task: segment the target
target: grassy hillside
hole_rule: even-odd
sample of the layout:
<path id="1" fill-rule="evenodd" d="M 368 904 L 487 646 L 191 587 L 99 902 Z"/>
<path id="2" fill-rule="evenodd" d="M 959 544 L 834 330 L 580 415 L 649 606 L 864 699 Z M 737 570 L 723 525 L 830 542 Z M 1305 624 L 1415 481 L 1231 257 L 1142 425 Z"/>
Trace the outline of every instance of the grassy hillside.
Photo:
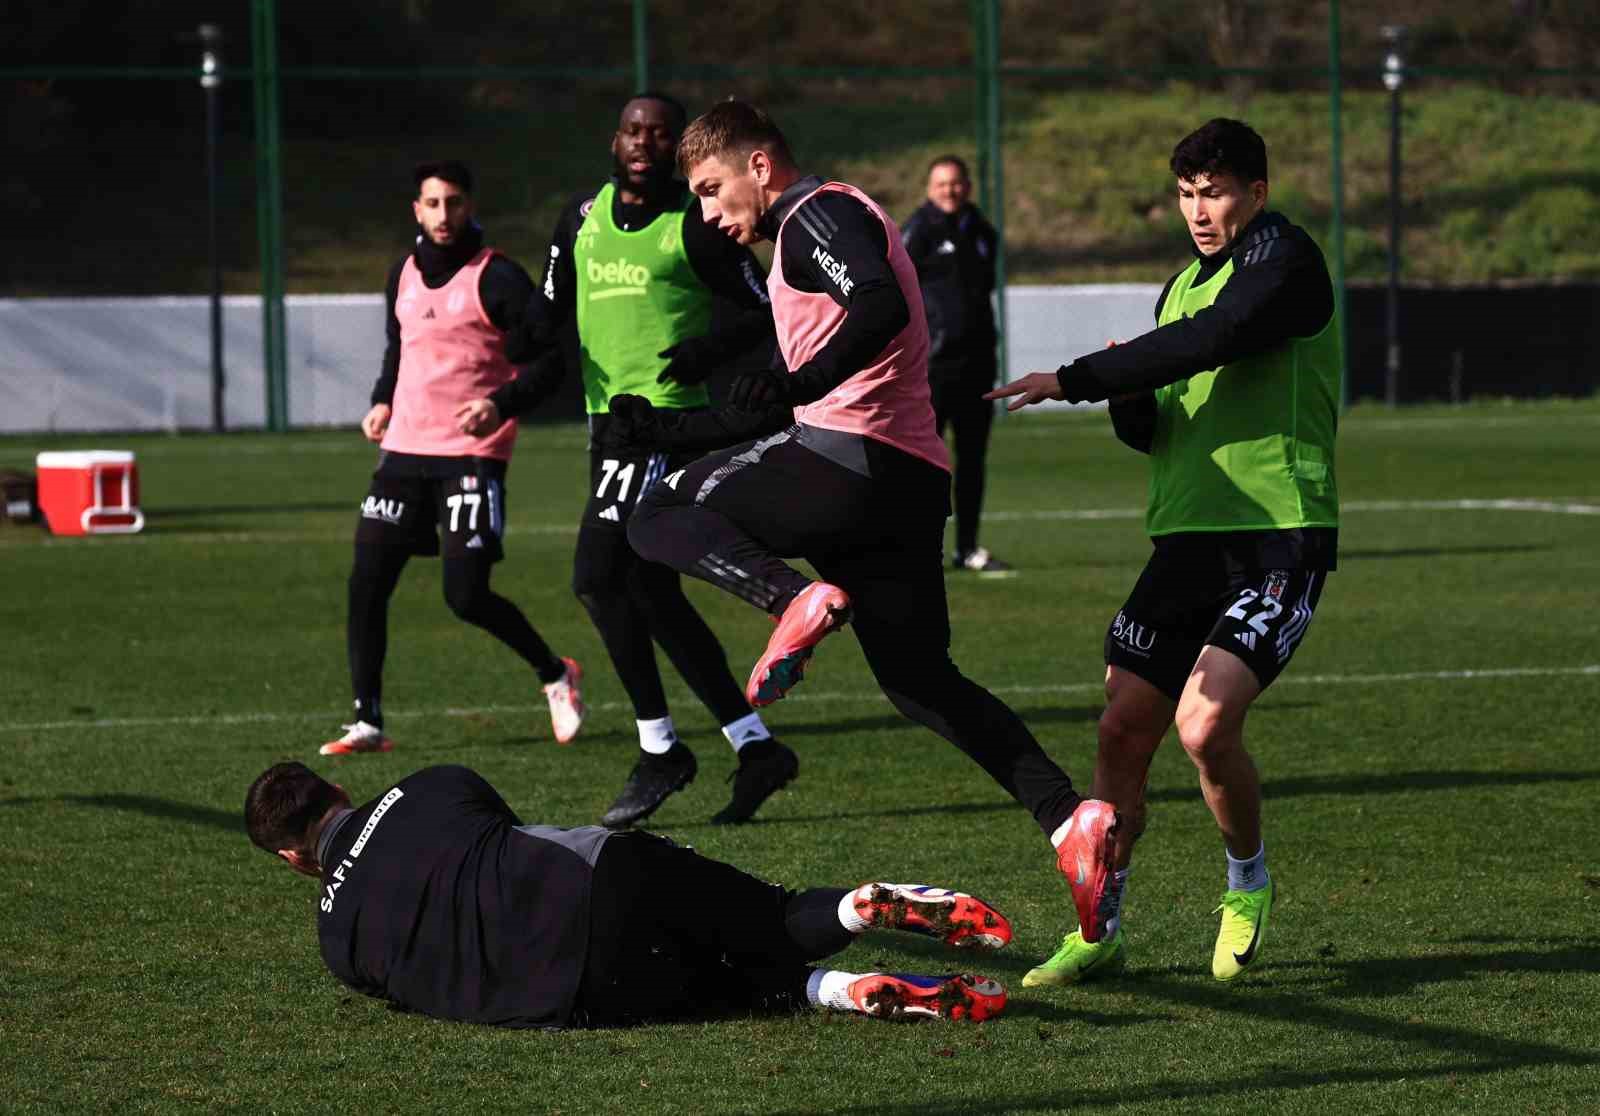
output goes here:
<path id="1" fill-rule="evenodd" d="M 1016 84 L 1008 91 L 1005 160 L 1010 280 L 1018 283 L 1160 279 L 1186 249 L 1165 164 L 1172 145 L 1187 130 L 1213 114 L 1241 115 L 1262 130 L 1272 155 L 1274 204 L 1323 236 L 1332 210 L 1328 98 L 1318 92 L 1256 93 L 1243 102 L 1221 92 L 1176 83 L 1152 91 L 1028 90 Z M 482 217 L 496 243 L 536 267 L 558 209 L 571 192 L 602 181 L 609 168 L 607 146 L 620 93 L 539 90 L 517 83 L 480 84 L 474 97 L 483 107 L 468 128 L 429 129 L 427 121 L 407 121 L 394 135 L 330 138 L 290 127 L 284 135 L 284 203 L 291 292 L 376 290 L 389 263 L 409 240 L 408 169 L 413 161 L 450 152 L 472 160 L 479 170 Z M 1576 97 L 1512 95 L 1480 87 L 1423 84 L 1405 100 L 1406 278 L 1453 282 L 1600 275 L 1600 104 Z M 199 135 L 119 130 L 64 149 L 40 168 L 42 211 L 12 230 L 0 295 L 200 292 L 207 287 L 203 164 Z M 967 89 L 901 81 L 834 84 L 825 89 L 770 89 L 770 105 L 809 167 L 860 183 L 901 217 L 920 200 L 923 167 L 938 152 L 973 153 L 973 106 Z M 1385 95 L 1361 90 L 1344 98 L 1348 274 L 1354 280 L 1380 278 L 1386 265 L 1388 119 Z M 253 150 L 240 138 L 227 143 L 223 253 L 229 291 L 257 290 Z M 734 90 L 707 86 L 689 101 L 696 106 Z M 139 174 L 107 174 L 106 167 L 141 167 Z"/>

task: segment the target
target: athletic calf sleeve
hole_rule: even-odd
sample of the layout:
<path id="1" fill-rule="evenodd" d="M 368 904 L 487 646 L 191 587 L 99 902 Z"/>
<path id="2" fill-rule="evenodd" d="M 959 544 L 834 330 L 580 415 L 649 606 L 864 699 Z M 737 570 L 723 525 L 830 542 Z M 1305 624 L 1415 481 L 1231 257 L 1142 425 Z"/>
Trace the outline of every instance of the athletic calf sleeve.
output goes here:
<path id="1" fill-rule="evenodd" d="M 839 913 L 841 902 L 851 894 L 851 889 L 815 888 L 793 894 L 786 903 L 784 912 L 785 930 L 805 958 L 813 960 L 829 956 L 844 949 L 854 940 L 855 934 L 842 925 Z"/>

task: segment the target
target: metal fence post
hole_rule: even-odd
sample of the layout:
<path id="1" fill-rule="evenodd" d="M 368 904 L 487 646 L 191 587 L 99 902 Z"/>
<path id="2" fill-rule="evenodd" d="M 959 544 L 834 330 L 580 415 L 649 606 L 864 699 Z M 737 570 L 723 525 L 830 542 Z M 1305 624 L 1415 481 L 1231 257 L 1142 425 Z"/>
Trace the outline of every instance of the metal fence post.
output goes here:
<path id="1" fill-rule="evenodd" d="M 970 0 L 969 7 L 973 45 L 973 83 L 975 114 L 975 156 L 977 204 L 982 208 L 988 209 L 991 197 L 989 167 L 989 153 L 988 132 L 989 116 L 987 99 L 989 87 L 984 68 L 987 57 L 986 40 L 988 25 L 984 14 L 985 0 Z"/>
<path id="2" fill-rule="evenodd" d="M 648 0 L 633 0 L 634 93 L 650 89 L 649 71 Z"/>
<path id="3" fill-rule="evenodd" d="M 260 253 L 266 428 L 278 433 L 288 429 L 287 371 L 284 305 L 284 261 L 282 231 L 282 193 L 279 127 L 279 80 L 276 45 L 277 0 L 252 0 L 256 129 L 258 234 Z"/>
<path id="4" fill-rule="evenodd" d="M 1006 332 L 1006 284 L 1005 207 L 1002 134 L 1003 112 L 1000 66 L 1000 19 L 999 0 L 983 0 L 986 29 L 984 43 L 986 54 L 984 62 L 988 106 L 986 135 L 990 168 L 991 194 L 987 201 L 990 220 L 996 231 L 995 266 L 996 283 L 997 363 L 999 378 L 1002 383 L 1009 380 Z"/>
<path id="5" fill-rule="evenodd" d="M 1338 0 L 1329 0 L 1329 51 L 1331 192 L 1332 196 L 1329 238 L 1332 255 L 1335 308 L 1340 336 L 1341 370 L 1340 407 L 1343 411 L 1350 406 L 1350 392 L 1348 358 L 1348 333 L 1345 316 L 1345 269 L 1344 188 L 1342 158 L 1342 74 L 1341 24 Z"/>

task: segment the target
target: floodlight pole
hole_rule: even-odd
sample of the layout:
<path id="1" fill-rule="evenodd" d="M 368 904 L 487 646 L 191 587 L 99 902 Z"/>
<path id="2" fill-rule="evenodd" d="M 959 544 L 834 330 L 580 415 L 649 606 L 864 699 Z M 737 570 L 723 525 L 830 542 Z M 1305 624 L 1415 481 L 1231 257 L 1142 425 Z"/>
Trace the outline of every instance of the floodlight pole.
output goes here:
<path id="1" fill-rule="evenodd" d="M 1387 300 L 1387 342 L 1385 388 L 1385 402 L 1390 407 L 1397 405 L 1401 370 L 1399 295 L 1402 237 L 1401 168 L 1401 91 L 1406 77 L 1402 48 L 1407 28 L 1397 25 L 1382 27 L 1382 34 L 1389 47 L 1384 63 L 1383 82 L 1390 95 L 1390 161 L 1389 258 Z"/>
<path id="2" fill-rule="evenodd" d="M 222 291 L 219 239 L 219 185 L 220 89 L 222 82 L 222 32 L 219 26 L 208 23 L 198 26 L 197 35 L 202 47 L 200 86 L 205 93 L 208 220 L 208 246 L 210 269 L 211 411 L 213 432 L 222 432 L 225 427 L 224 398 L 225 384 Z"/>

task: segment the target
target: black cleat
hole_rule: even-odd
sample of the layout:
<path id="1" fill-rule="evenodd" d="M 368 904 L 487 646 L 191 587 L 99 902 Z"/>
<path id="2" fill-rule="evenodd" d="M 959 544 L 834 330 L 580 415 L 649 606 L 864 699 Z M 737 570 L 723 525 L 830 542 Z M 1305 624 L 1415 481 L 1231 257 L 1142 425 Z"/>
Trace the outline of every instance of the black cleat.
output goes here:
<path id="1" fill-rule="evenodd" d="M 774 738 L 745 744 L 739 751 L 739 765 L 729 778 L 734 785 L 732 800 L 725 808 L 712 817 L 711 823 L 716 825 L 735 824 L 748 821 L 767 798 L 794 779 L 798 772 L 798 758 L 795 752 Z"/>
<path id="2" fill-rule="evenodd" d="M 642 752 L 620 795 L 602 817 L 601 822 L 607 828 L 622 829 L 646 818 L 656 811 L 669 795 L 687 786 L 697 773 L 697 763 L 691 750 L 679 741 L 674 741 L 670 749 L 662 754 Z"/>

